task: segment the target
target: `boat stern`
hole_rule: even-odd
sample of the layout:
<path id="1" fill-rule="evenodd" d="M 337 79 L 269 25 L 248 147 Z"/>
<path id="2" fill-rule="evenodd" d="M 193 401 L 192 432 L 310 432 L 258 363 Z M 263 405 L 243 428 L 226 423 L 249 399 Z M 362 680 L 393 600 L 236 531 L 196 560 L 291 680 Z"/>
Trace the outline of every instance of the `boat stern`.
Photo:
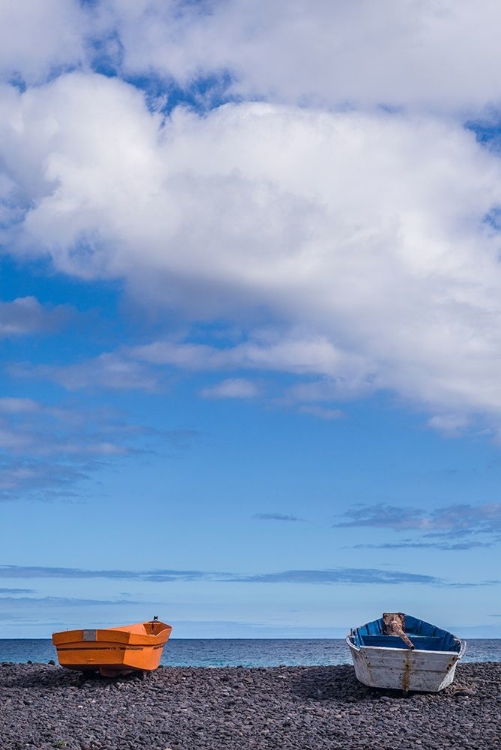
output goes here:
<path id="1" fill-rule="evenodd" d="M 405 692 L 439 692 L 452 683 L 455 675 L 456 665 L 460 658 L 461 653 L 431 651 L 396 648 L 358 647 L 351 643 L 348 636 L 347 640 L 351 654 L 357 679 L 364 684 L 371 687 L 401 690 Z"/>
<path id="2" fill-rule="evenodd" d="M 105 629 L 85 629 L 53 633 L 52 642 L 56 648 L 59 664 L 63 667 L 84 672 L 99 672 L 106 677 L 122 673 L 136 671 L 154 671 L 159 665 L 163 650 L 172 630 L 170 625 L 155 620 L 150 622 Z"/>

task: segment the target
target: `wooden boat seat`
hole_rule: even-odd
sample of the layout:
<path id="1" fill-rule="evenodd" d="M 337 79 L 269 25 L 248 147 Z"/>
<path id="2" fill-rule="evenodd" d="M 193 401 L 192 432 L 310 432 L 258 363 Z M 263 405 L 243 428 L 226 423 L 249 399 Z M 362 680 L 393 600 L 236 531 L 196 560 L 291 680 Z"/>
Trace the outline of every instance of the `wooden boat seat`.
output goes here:
<path id="1" fill-rule="evenodd" d="M 362 635 L 360 639 L 362 646 L 373 647 L 379 647 L 408 649 L 408 647 L 398 636 L 386 635 Z M 444 646 L 444 638 L 440 636 L 421 636 L 408 633 L 408 636 L 412 642 L 416 650 L 427 650 L 434 651 L 447 650 Z"/>

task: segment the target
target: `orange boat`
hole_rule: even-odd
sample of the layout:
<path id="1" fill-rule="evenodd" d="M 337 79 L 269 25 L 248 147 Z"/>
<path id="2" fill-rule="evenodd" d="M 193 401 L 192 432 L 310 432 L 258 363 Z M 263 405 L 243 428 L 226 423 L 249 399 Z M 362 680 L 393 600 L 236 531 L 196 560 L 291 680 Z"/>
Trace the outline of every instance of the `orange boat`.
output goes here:
<path id="1" fill-rule="evenodd" d="M 87 629 L 64 631 L 52 634 L 52 641 L 57 651 L 59 664 L 63 667 L 84 672 L 99 672 L 102 676 L 111 677 L 136 671 L 152 671 L 158 667 L 164 646 L 170 635 L 173 628 L 155 618 L 151 621 L 142 623 L 103 629 Z"/>

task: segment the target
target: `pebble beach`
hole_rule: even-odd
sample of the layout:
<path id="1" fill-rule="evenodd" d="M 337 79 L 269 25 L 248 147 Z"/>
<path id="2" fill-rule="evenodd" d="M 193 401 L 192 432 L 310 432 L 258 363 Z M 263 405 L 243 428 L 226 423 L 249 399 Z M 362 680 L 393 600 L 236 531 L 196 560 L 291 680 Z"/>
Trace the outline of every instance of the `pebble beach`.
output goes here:
<path id="1" fill-rule="evenodd" d="M 80 674 L 53 665 L 3 663 L 0 667 L 0 750 L 67 748 L 71 750 L 126 750 L 145 747 L 154 750 L 271 750 L 318 750 L 339 748 L 357 750 L 501 750 L 501 662 L 458 664 L 454 683 L 439 694 L 411 694 L 407 698 L 398 692 L 371 689 L 356 681 L 353 666 L 248 668 L 159 668 L 156 672 L 110 679 L 83 679 Z"/>

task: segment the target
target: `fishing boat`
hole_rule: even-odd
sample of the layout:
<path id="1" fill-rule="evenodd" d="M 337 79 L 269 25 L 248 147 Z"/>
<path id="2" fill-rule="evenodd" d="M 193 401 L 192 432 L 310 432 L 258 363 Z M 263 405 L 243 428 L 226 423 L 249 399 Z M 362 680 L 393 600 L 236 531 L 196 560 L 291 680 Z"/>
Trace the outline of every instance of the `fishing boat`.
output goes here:
<path id="1" fill-rule="evenodd" d="M 56 649 L 59 663 L 62 667 L 87 673 L 98 672 L 107 678 L 136 671 L 142 672 L 155 670 L 159 665 L 163 649 L 172 631 L 171 627 L 154 617 L 152 621 L 110 628 L 70 630 L 52 633 L 52 641 Z"/>
<path id="2" fill-rule="evenodd" d="M 384 613 L 382 617 L 350 631 L 346 641 L 351 653 L 357 679 L 365 685 L 378 688 L 400 689 L 406 694 L 410 691 L 425 692 L 439 692 L 453 682 L 457 663 L 466 650 L 466 642 L 459 639 L 451 633 L 425 621 L 403 613 Z"/>

